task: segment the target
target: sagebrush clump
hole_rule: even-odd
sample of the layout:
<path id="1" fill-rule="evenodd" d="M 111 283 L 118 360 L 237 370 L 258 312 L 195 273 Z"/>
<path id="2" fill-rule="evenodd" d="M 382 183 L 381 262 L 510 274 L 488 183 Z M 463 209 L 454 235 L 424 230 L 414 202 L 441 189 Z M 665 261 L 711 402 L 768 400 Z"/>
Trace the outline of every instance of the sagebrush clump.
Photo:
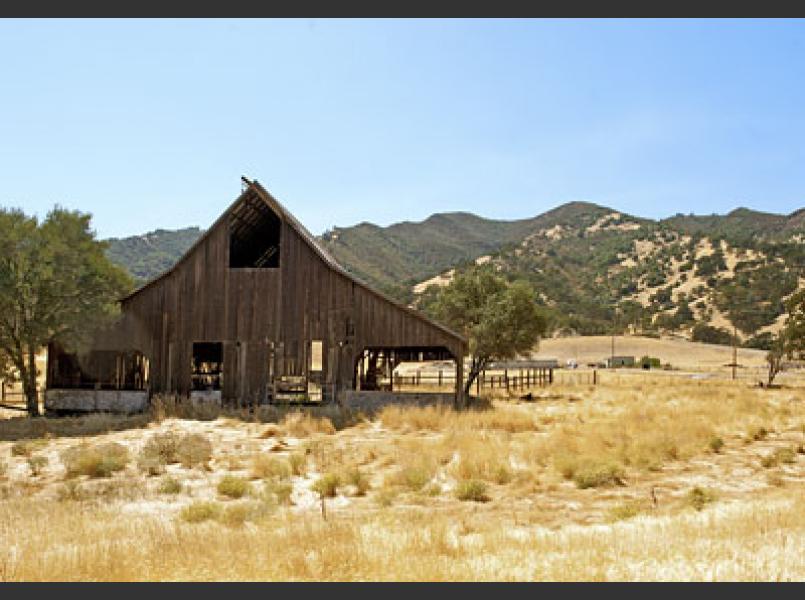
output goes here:
<path id="1" fill-rule="evenodd" d="M 66 474 L 68 478 L 84 475 L 94 478 L 110 477 L 113 473 L 125 469 L 129 461 L 129 453 L 125 446 L 114 442 L 110 442 L 95 445 L 81 444 L 63 452 L 61 458 L 66 470 Z"/>
<path id="2" fill-rule="evenodd" d="M 312 486 L 312 490 L 316 492 L 322 497 L 327 497 L 331 498 L 337 496 L 338 489 L 341 485 L 341 478 L 335 473 L 327 473 L 318 479 Z"/>
<path id="3" fill-rule="evenodd" d="M 460 500 L 465 501 L 484 502 L 488 502 L 490 498 L 487 493 L 488 488 L 485 482 L 478 480 L 465 480 L 459 482 L 456 489 L 456 497 Z"/>
<path id="4" fill-rule="evenodd" d="M 221 479 L 217 487 L 217 490 L 220 495 L 235 499 L 240 498 L 247 494 L 250 490 L 249 482 L 243 478 L 227 475 Z"/>
<path id="5" fill-rule="evenodd" d="M 180 463 L 186 468 L 200 466 L 206 468 L 212 457 L 212 444 L 204 435 L 195 433 L 181 435 L 172 432 L 154 434 L 143 447 L 138 458 L 138 468 L 149 475 L 159 475 L 165 472 L 165 465 Z"/>

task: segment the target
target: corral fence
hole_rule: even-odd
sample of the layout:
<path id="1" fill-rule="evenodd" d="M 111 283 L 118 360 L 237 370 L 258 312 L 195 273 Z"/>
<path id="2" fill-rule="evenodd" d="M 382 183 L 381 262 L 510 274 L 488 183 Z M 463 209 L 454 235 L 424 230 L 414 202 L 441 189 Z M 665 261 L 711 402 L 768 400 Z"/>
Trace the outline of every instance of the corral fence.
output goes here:
<path id="1" fill-rule="evenodd" d="M 26 412 L 26 398 L 23 391 L 15 387 L 10 385 L 4 381 L 0 381 L 0 408 L 7 410 Z M 40 406 L 44 403 L 44 390 L 40 389 L 38 395 Z"/>
<path id="2" fill-rule="evenodd" d="M 556 385 L 596 385 L 601 378 L 597 370 L 583 371 L 562 370 L 554 368 L 507 368 L 483 370 L 476 379 L 474 386 L 476 393 L 480 394 L 483 390 L 498 390 L 517 391 Z M 412 374 L 394 374 L 394 389 L 399 391 L 424 389 L 446 391 L 455 390 L 455 373 L 454 369 L 436 370 L 422 369 Z"/>

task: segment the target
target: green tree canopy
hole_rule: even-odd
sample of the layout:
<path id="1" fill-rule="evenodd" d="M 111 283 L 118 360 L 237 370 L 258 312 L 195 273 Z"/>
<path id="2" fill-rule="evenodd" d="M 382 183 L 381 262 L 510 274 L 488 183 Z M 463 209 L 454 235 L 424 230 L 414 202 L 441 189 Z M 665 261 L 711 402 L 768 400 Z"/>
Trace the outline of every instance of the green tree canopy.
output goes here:
<path id="1" fill-rule="evenodd" d="M 35 353 L 48 343 L 56 341 L 68 348 L 76 348 L 86 341 L 93 328 L 109 320 L 117 311 L 116 301 L 131 288 L 131 279 L 122 269 L 112 264 L 105 256 L 106 243 L 96 240 L 90 225 L 91 215 L 56 207 L 40 222 L 18 210 L 0 209 L 0 367 L 5 367 L 5 375 L 18 377 L 22 382 L 29 414 L 38 416 Z"/>
<path id="2" fill-rule="evenodd" d="M 535 301 L 534 291 L 528 283 L 521 281 L 510 283 L 498 275 L 488 266 L 472 268 L 456 275 L 450 284 L 440 289 L 424 308 L 437 319 L 464 335 L 468 339 L 471 364 L 465 387 L 465 397 L 469 394 L 472 384 L 480 373 L 493 360 L 514 358 L 519 354 L 532 350 L 546 330 L 547 324 L 544 316 Z"/>

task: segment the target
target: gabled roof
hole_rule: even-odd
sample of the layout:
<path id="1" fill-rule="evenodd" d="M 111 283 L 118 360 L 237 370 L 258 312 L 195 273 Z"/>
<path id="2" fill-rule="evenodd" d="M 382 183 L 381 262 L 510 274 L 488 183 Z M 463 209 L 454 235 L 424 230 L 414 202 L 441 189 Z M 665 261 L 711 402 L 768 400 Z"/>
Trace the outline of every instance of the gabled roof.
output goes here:
<path id="1" fill-rule="evenodd" d="M 238 197 L 177 261 L 172 267 L 148 281 L 121 299 L 121 303 L 135 296 L 168 276 L 200 246 L 217 226 L 230 215 L 233 209 L 241 203 L 248 194 L 255 193 L 284 221 L 299 235 L 327 266 L 350 280 L 357 285 L 398 308 L 456 338 L 460 340 L 466 344 L 466 339 L 462 336 L 441 324 L 431 319 L 420 312 L 401 303 L 381 292 L 345 269 L 323 248 L 312 234 L 277 200 L 256 180 L 250 181 L 244 177 L 243 179 L 248 185 Z"/>

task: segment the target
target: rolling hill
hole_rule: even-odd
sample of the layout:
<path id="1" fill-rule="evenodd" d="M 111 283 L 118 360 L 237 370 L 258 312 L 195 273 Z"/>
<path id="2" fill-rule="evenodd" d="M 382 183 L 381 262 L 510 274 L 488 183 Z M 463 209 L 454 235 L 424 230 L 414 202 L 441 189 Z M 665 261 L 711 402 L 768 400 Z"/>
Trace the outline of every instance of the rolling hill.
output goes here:
<path id="1" fill-rule="evenodd" d="M 535 296 L 550 316 L 555 331 L 593 335 L 626 329 L 651 334 L 672 330 L 701 341 L 728 342 L 734 326 L 746 345 L 760 347 L 767 345 L 769 335 L 781 325 L 784 299 L 805 283 L 805 208 L 786 216 L 739 208 L 725 215 L 678 215 L 657 221 L 636 217 L 591 203 L 571 202 L 532 218 L 512 221 L 494 220 L 463 212 L 435 214 L 421 222 L 402 222 L 384 228 L 370 223 L 331 229 L 318 238 L 324 247 L 350 272 L 397 299 L 426 309 L 435 287 L 448 282 L 455 272 L 483 262 L 510 278 L 526 279 L 534 286 Z M 158 230 L 144 235 L 110 240 L 109 258 L 128 269 L 140 284 L 170 267 L 203 232 L 197 227 L 174 231 Z"/>

